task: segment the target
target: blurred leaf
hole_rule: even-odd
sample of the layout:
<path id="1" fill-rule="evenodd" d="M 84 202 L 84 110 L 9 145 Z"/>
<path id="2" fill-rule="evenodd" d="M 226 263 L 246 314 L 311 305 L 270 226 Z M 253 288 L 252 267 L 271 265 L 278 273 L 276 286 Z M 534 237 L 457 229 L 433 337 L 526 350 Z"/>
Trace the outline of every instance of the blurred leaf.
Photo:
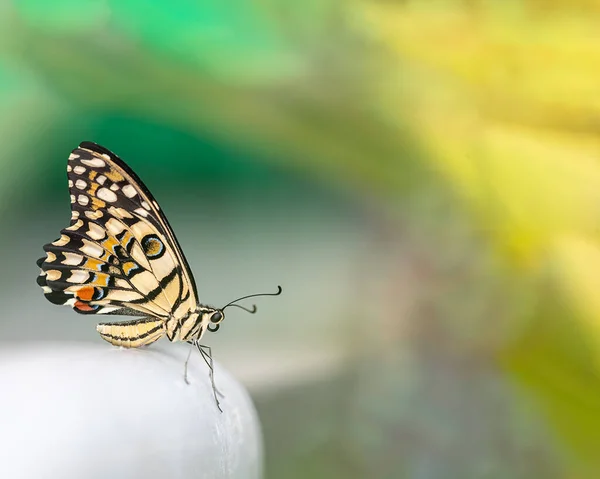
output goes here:
<path id="1" fill-rule="evenodd" d="M 15 206 L 16 201 L 24 199 L 30 191 L 26 193 L 19 179 L 26 175 L 30 175 L 30 180 L 26 183 L 29 188 L 34 187 L 37 176 L 34 172 L 39 167 L 40 153 L 40 144 L 49 141 L 48 136 L 52 134 L 49 124 L 58 125 L 67 114 L 68 110 L 62 102 L 48 93 L 30 72 L 9 64 L 0 62 L 0 141 L 2 145 L 0 152 L 0 217 L 17 210 Z"/>
<path id="2" fill-rule="evenodd" d="M 18 0 L 14 5 L 19 14 L 23 16 L 31 26 L 39 30 L 50 32 L 55 31 L 66 33 L 93 34 L 109 21 L 110 12 L 107 0 L 62 0 L 50 3 L 39 0 Z"/>
<path id="3" fill-rule="evenodd" d="M 600 369 L 600 296 L 598 292 L 600 288 L 600 248 L 597 242 L 575 236 L 567 236 L 556 242 L 553 264 L 555 268 L 554 277 L 557 284 L 573 308 L 575 315 L 583 320 L 582 326 L 586 332 L 586 338 L 594 347 L 594 352 L 598 355 L 594 359 L 594 367 Z"/>
<path id="4" fill-rule="evenodd" d="M 29 28 L 35 29 L 38 35 L 95 37 L 100 38 L 114 47 L 121 43 L 155 54 L 164 55 L 170 59 L 217 76 L 237 77 L 239 82 L 278 77 L 297 69 L 299 59 L 274 29 L 260 6 L 243 0 L 235 0 L 231 2 L 176 0 L 169 2 L 144 2 L 137 0 L 89 0 L 82 2 L 61 0 L 50 5 L 40 0 L 23 0 L 15 4 L 15 15 Z"/>
<path id="5" fill-rule="evenodd" d="M 173 9 L 163 24 L 159 6 L 142 19 L 137 19 L 131 0 L 115 8 L 110 24 L 85 32 L 37 30 L 26 14 L 17 9 L 10 31 L 12 53 L 21 52 L 31 66 L 62 96 L 67 97 L 79 108 L 144 117 L 262 153 L 265 158 L 279 158 L 295 168 L 371 196 L 392 197 L 420 183 L 419 151 L 406 135 L 401 135 L 378 119 L 365 95 L 364 82 L 371 76 L 368 46 L 355 39 L 341 20 L 340 7 L 332 2 L 317 10 L 326 20 L 315 21 L 321 28 L 318 37 L 328 39 L 322 51 L 314 50 L 313 42 L 298 42 L 298 29 L 291 28 L 295 41 L 286 39 L 285 24 L 271 29 L 272 35 L 263 31 L 262 23 L 286 16 L 282 12 L 285 2 L 270 2 L 273 11 L 267 13 L 256 4 L 245 2 L 253 14 L 243 19 L 230 18 L 226 14 L 233 14 L 230 7 L 214 6 L 214 16 L 224 22 L 241 22 L 255 29 L 257 42 L 246 29 L 247 48 L 256 47 L 252 54 L 235 46 L 243 37 L 219 38 L 219 28 L 209 48 L 201 35 L 211 38 L 211 30 L 202 28 L 200 7 L 181 3 L 182 10 Z M 219 59 L 219 74 L 210 74 L 197 62 L 184 60 L 198 57 Z M 177 40 L 180 29 L 193 29 L 198 35 Z M 220 52 L 221 46 L 238 56 L 234 59 Z M 272 51 L 284 53 L 273 63 Z M 159 44 L 163 45 L 165 55 L 157 54 Z M 290 19 L 291 26 L 299 27 Z M 168 37 L 173 43 L 164 43 Z"/>
<path id="6" fill-rule="evenodd" d="M 595 339 L 587 337 L 576 317 L 569 313 L 569 305 L 556 287 L 549 287 L 540 298 L 540 308 L 516 341 L 502 352 L 501 359 L 505 367 L 519 383 L 526 387 L 528 392 L 532 392 L 541 413 L 554 427 L 561 441 L 571 446 L 565 453 L 571 477 L 596 478 L 600 467 L 596 446 L 600 443 L 600 379 L 598 375 Z"/>
<path id="7" fill-rule="evenodd" d="M 600 143 L 597 138 L 597 118 L 600 108 L 597 93 L 600 43 L 595 32 L 598 26 L 597 6 L 588 2 L 542 4 L 538 2 L 377 2 L 360 3 L 362 15 L 354 15 L 355 23 L 388 53 L 395 81 L 381 80 L 379 109 L 390 125 L 407 123 L 428 152 L 432 167 L 442 173 L 462 197 L 490 238 L 519 268 L 524 266 L 544 277 L 547 272 L 540 268 L 549 262 L 556 267 L 552 292 L 546 292 L 532 321 L 520 337 L 502 353 L 509 371 L 529 387 L 565 442 L 571 444 L 573 473 L 582 477 L 596 477 L 598 472 L 597 447 L 600 442 L 600 391 L 598 353 L 600 349 L 600 304 L 593 292 L 598 291 L 600 263 L 598 245 L 600 190 Z M 556 309 L 551 293 L 559 296 L 561 307 Z"/>
<path id="8" fill-rule="evenodd" d="M 273 29 L 258 6 L 243 0 L 233 0 L 229 2 L 180 0 L 169 2 L 146 2 L 137 0 L 109 2 L 115 28 L 124 33 L 133 40 L 137 39 L 152 49 L 167 54 L 170 58 L 192 65 L 196 64 L 212 72 L 245 78 L 277 75 L 294 67 L 292 53 Z M 145 15 L 138 15 L 141 10 Z"/>
<path id="9" fill-rule="evenodd" d="M 452 2 L 443 7 L 410 2 L 405 8 L 389 4 L 366 4 L 364 8 L 369 24 L 378 26 L 377 35 L 397 56 L 396 67 L 402 71 L 404 90 L 389 82 L 384 83 L 381 92 L 381 109 L 391 122 L 404 124 L 408 112 L 414 133 L 431 154 L 427 158 L 449 179 L 486 225 L 494 240 L 528 263 L 539 259 L 555 234 L 573 230 L 595 234 L 600 211 L 592 205 L 600 204 L 600 165 L 596 158 L 600 152 L 600 143 L 594 135 L 573 131 L 586 116 L 596 116 L 593 98 L 598 78 L 589 66 L 600 62 L 600 42 L 592 47 L 581 30 L 587 26 L 585 18 L 574 28 L 571 22 L 552 17 L 533 23 L 510 1 L 502 8 L 492 3 L 471 11 Z M 566 63 L 557 65 L 557 57 Z M 564 128 L 551 131 L 550 126 Z"/>

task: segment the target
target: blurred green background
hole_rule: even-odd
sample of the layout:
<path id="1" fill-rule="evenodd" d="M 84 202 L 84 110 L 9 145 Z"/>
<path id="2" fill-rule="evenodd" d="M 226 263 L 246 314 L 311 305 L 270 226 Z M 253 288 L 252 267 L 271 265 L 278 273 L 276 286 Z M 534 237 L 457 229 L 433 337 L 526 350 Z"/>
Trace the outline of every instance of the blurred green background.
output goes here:
<path id="1" fill-rule="evenodd" d="M 42 245 L 54 239 L 70 218 L 65 169 L 67 154 L 84 139 L 100 143 L 124 158 L 149 186 L 170 219 L 195 274 L 202 301 L 219 305 L 244 294 L 284 287 L 284 296 L 259 301 L 259 314 L 230 313 L 219 334 L 209 337 L 215 356 L 247 385 L 258 407 L 265 436 L 268 479 L 327 478 L 600 478 L 600 193 L 600 3 L 590 0 L 305 1 L 259 0 L 142 2 L 138 0 L 0 0 L 0 204 L 2 341 L 65 339 L 99 341 L 93 320 L 47 304 L 34 281 Z"/>

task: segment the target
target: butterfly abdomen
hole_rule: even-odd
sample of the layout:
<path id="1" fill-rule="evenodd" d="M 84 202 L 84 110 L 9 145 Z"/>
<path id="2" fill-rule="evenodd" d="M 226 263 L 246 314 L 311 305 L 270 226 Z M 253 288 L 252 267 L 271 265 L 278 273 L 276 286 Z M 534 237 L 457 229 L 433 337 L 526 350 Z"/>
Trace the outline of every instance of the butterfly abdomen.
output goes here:
<path id="1" fill-rule="evenodd" d="M 158 319 L 149 319 L 145 318 L 126 322 L 114 323 L 101 323 L 97 325 L 97 330 L 103 339 L 114 345 L 129 348 L 135 348 L 152 343 L 161 338 L 165 333 L 165 321 Z"/>

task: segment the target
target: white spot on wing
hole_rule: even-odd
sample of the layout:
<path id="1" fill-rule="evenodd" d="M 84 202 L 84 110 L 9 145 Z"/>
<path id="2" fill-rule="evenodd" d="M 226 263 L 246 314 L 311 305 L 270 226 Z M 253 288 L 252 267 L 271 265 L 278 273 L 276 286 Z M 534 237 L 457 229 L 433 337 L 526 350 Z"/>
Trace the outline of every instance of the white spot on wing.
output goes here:
<path id="1" fill-rule="evenodd" d="M 144 208 L 149 211 L 151 210 L 150 206 L 146 201 L 142 201 L 142 203 L 141 203 L 143 207 Z"/>
<path id="2" fill-rule="evenodd" d="M 87 196 L 83 195 L 79 195 L 77 200 L 78 202 L 81 206 L 85 206 L 89 203 L 89 199 Z"/>
<path id="3" fill-rule="evenodd" d="M 104 252 L 104 250 L 101 246 L 83 239 L 84 245 L 80 248 L 81 252 L 91 257 L 100 258 Z"/>
<path id="4" fill-rule="evenodd" d="M 75 184 L 75 185 L 78 189 L 83 190 L 87 187 L 87 183 L 83 180 L 82 179 L 78 179 Z"/>
<path id="5" fill-rule="evenodd" d="M 104 184 L 106 180 L 106 176 L 102 175 L 101 175 L 96 178 L 96 182 L 102 185 Z"/>
<path id="6" fill-rule="evenodd" d="M 86 172 L 86 168 L 80 165 L 78 165 L 73 168 L 73 172 L 79 175 L 81 175 Z"/>
<path id="7" fill-rule="evenodd" d="M 72 152 L 69 156 L 68 160 L 73 160 L 79 158 L 80 155 L 73 153 Z"/>
<path id="8" fill-rule="evenodd" d="M 110 187 L 110 188 L 112 191 L 116 191 L 119 190 L 120 186 L 116 183 L 113 183 Z"/>
<path id="9" fill-rule="evenodd" d="M 77 220 L 75 223 L 66 228 L 66 230 L 75 231 L 79 229 L 83 224 L 83 221 L 81 220 Z"/>
<path id="10" fill-rule="evenodd" d="M 140 208 L 138 208 L 134 210 L 135 213 L 143 217 L 147 217 L 148 216 L 148 212 L 144 209 Z"/>
<path id="11" fill-rule="evenodd" d="M 102 239 L 106 236 L 105 231 L 102 227 L 95 223 L 91 222 L 89 223 L 89 227 L 88 236 L 89 236 L 93 239 L 98 240 Z"/>
<path id="12" fill-rule="evenodd" d="M 94 158 L 90 159 L 82 159 L 81 162 L 86 165 L 88 166 L 100 168 L 105 166 L 105 161 L 101 159 L 97 158 Z"/>
<path id="13" fill-rule="evenodd" d="M 57 270 L 50 270 L 46 271 L 46 279 L 50 281 L 55 281 L 61 278 L 61 272 Z"/>
<path id="14" fill-rule="evenodd" d="M 86 217 L 90 218 L 91 219 L 97 219 L 102 217 L 103 215 L 102 211 L 98 210 L 94 211 L 87 210 L 85 213 Z"/>
<path id="15" fill-rule="evenodd" d="M 109 231 L 111 235 L 115 236 L 120 233 L 125 229 L 125 226 L 119 221 L 113 218 L 111 218 L 106 222 L 105 226 L 108 231 Z"/>
<path id="16" fill-rule="evenodd" d="M 129 198 L 133 198 L 137 193 L 135 189 L 132 185 L 128 184 L 122 188 L 123 193 Z"/>
<path id="17" fill-rule="evenodd" d="M 97 192 L 97 197 L 105 201 L 110 202 L 114 202 L 117 200 L 117 196 L 114 192 L 107 188 L 100 188 Z"/>
<path id="18" fill-rule="evenodd" d="M 67 280 L 67 282 L 72 283 L 82 283 L 88 280 L 89 278 L 90 272 L 85 270 L 74 270 L 71 275 Z"/>
<path id="19" fill-rule="evenodd" d="M 73 182 L 70 178 L 68 181 L 68 185 L 70 189 L 71 188 L 73 187 Z"/>
<path id="20" fill-rule="evenodd" d="M 58 246 L 63 246 L 69 243 L 70 240 L 69 237 L 63 234 L 61 234 L 61 237 L 57 240 L 52 243 L 53 245 Z"/>
<path id="21" fill-rule="evenodd" d="M 83 256 L 75 253 L 68 252 L 64 252 L 63 254 L 65 258 L 62 262 L 62 264 L 67 265 L 71 265 L 75 266 L 80 264 L 83 260 Z"/>
<path id="22" fill-rule="evenodd" d="M 121 219 L 126 218 L 133 218 L 133 216 L 126 210 L 122 208 L 117 208 L 113 206 L 109 207 L 108 212 L 117 218 Z"/>

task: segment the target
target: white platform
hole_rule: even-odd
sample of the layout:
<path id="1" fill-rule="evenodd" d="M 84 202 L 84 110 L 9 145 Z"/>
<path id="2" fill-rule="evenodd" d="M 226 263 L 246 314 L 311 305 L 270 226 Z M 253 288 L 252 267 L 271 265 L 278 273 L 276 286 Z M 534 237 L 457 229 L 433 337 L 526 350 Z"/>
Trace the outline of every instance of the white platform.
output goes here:
<path id="1" fill-rule="evenodd" d="M 58 343 L 38 343 L 4 344 L 0 350 L 0 478 L 122 479 L 140 478 L 201 479 L 259 479 L 262 475 L 262 440 L 256 412 L 245 390 L 225 370 L 215 363 L 215 380 L 218 388 L 226 397 L 220 401 L 224 412 L 220 413 L 215 404 L 206 365 L 196 350 L 192 353 L 189 372 L 190 386 L 183 381 L 183 366 L 188 350 L 187 345 L 162 342 L 141 350 L 126 350 L 107 345 L 62 342 Z"/>

